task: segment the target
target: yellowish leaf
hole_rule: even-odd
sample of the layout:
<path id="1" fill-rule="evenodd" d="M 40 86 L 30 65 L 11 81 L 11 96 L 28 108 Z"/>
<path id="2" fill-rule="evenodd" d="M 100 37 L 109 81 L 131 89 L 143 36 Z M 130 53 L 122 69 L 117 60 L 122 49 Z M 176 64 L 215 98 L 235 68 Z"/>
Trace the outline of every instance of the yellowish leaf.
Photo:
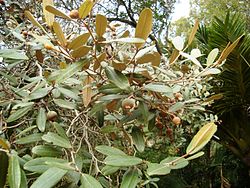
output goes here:
<path id="1" fill-rule="evenodd" d="M 47 5 L 45 8 L 45 10 L 59 17 L 60 17 L 64 18 L 68 20 L 71 20 L 71 18 L 67 15 L 59 10 L 53 6 L 51 5 Z"/>
<path id="2" fill-rule="evenodd" d="M 43 0 L 43 12 L 45 20 L 48 26 L 52 27 L 54 20 L 54 14 L 51 13 L 46 10 L 46 6 L 50 5 L 52 6 L 54 5 L 53 0 Z"/>
<path id="3" fill-rule="evenodd" d="M 88 40 L 90 36 L 90 35 L 89 33 L 85 33 L 81 35 L 80 35 L 73 40 L 73 41 L 69 43 L 68 48 L 71 49 L 75 50 L 86 43 Z"/>
<path id="4" fill-rule="evenodd" d="M 78 48 L 71 53 L 71 55 L 75 58 L 79 58 L 84 56 L 90 51 L 91 47 L 87 46 L 82 46 Z"/>
<path id="5" fill-rule="evenodd" d="M 196 20 L 193 28 L 190 34 L 188 42 L 188 46 L 191 44 L 194 38 L 199 26 L 199 22 L 200 21 Z"/>
<path id="6" fill-rule="evenodd" d="M 96 70 L 100 67 L 101 64 L 100 63 L 106 59 L 106 53 L 105 52 L 103 53 L 97 57 L 97 59 L 94 64 L 93 69 Z"/>
<path id="7" fill-rule="evenodd" d="M 145 40 L 147 39 L 152 29 L 152 24 L 153 16 L 152 12 L 149 8 L 145 8 L 141 13 L 139 17 L 139 19 L 136 27 L 135 36 L 137 38 L 141 38 Z M 143 44 L 136 44 L 134 45 L 138 48 L 142 47 Z"/>
<path id="8" fill-rule="evenodd" d="M 102 37 L 106 30 L 107 24 L 107 18 L 104 16 L 100 14 L 97 14 L 96 17 L 96 33 L 98 37 Z"/>
<path id="9" fill-rule="evenodd" d="M 0 146 L 5 149 L 8 150 L 10 149 L 10 147 L 8 143 L 4 140 L 1 138 L 0 139 Z"/>
<path id="10" fill-rule="evenodd" d="M 228 44 L 221 54 L 221 55 L 218 60 L 217 63 L 218 61 L 218 65 L 219 64 L 224 61 L 235 48 L 237 46 L 241 39 L 244 35 L 242 35 L 230 45 Z"/>
<path id="11" fill-rule="evenodd" d="M 120 38 L 124 38 L 129 37 L 130 33 L 127 29 L 121 36 Z"/>
<path id="12" fill-rule="evenodd" d="M 33 25 L 38 27 L 44 31 L 46 34 L 46 32 L 42 26 L 40 24 L 28 10 L 27 9 L 24 13 L 26 17 L 30 20 Z"/>
<path id="13" fill-rule="evenodd" d="M 117 60 L 113 60 L 112 63 L 114 69 L 120 71 L 121 73 L 121 71 L 126 69 L 126 64 L 118 61 Z"/>
<path id="14" fill-rule="evenodd" d="M 191 142 L 188 146 L 186 150 L 186 153 L 190 155 L 191 155 L 197 152 L 205 146 L 209 141 L 217 130 L 217 125 L 213 122 L 211 122 L 203 126 L 193 138 Z"/>
<path id="15" fill-rule="evenodd" d="M 93 79 L 89 76 L 88 75 L 84 82 L 84 88 L 82 92 L 82 97 L 84 106 L 87 107 L 91 101 L 92 93 L 91 84 L 93 81 Z"/>
<path id="16" fill-rule="evenodd" d="M 174 63 L 179 56 L 180 55 L 178 50 L 176 49 L 175 48 L 170 57 L 169 64 Z"/>
<path id="17" fill-rule="evenodd" d="M 94 4 L 95 3 L 91 0 L 85 0 L 81 5 L 79 9 L 79 16 L 82 20 L 83 19 L 87 16 L 88 16 L 88 15 L 92 9 L 92 8 Z"/>
<path id="18" fill-rule="evenodd" d="M 58 22 L 54 22 L 53 25 L 53 29 L 58 39 L 61 44 L 61 45 L 65 47 L 67 45 L 67 41 L 65 37 L 61 27 L 59 23 Z"/>

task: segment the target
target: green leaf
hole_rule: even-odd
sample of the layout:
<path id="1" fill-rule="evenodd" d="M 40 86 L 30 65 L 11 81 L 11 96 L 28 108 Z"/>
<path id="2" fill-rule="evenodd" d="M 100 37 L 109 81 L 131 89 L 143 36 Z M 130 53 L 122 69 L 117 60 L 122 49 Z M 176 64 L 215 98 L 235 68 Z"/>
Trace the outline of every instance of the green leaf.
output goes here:
<path id="1" fill-rule="evenodd" d="M 72 41 L 68 46 L 69 49 L 71 49 L 75 50 L 86 43 L 88 40 L 90 36 L 90 35 L 89 33 L 85 33 L 83 34 L 78 36 L 73 40 Z"/>
<path id="2" fill-rule="evenodd" d="M 40 176 L 37 179 L 31 186 L 30 188 L 51 188 L 57 184 L 67 172 L 68 171 L 57 168 L 51 168 L 46 171 Z"/>
<path id="3" fill-rule="evenodd" d="M 151 83 L 149 84 L 148 84 L 144 86 L 145 90 L 156 92 L 160 92 L 165 94 L 167 97 L 172 98 L 173 98 L 173 91 L 170 87 L 166 85 L 156 84 Z"/>
<path id="4" fill-rule="evenodd" d="M 111 84 L 102 85 L 99 89 L 99 92 L 106 94 L 116 94 L 122 92 L 122 90 L 118 87 L 115 85 L 111 83 Z"/>
<path id="5" fill-rule="evenodd" d="M 209 66 L 213 64 L 217 56 L 218 56 L 219 50 L 220 49 L 216 48 L 212 50 L 209 54 L 207 58 L 206 64 L 208 65 L 206 66 Z"/>
<path id="6" fill-rule="evenodd" d="M 105 166 L 101 169 L 102 174 L 106 176 L 110 175 L 116 172 L 120 169 L 120 167 L 107 165 Z"/>
<path id="7" fill-rule="evenodd" d="M 173 105 L 171 106 L 170 107 L 168 111 L 171 112 L 175 112 L 183 108 L 184 107 L 184 103 L 182 102 L 178 102 Z"/>
<path id="8" fill-rule="evenodd" d="M 165 159 L 160 162 L 160 164 L 164 164 L 168 166 L 169 168 L 174 169 L 178 169 L 186 167 L 189 163 L 188 160 L 184 159 L 186 158 L 174 157 L 169 157 Z"/>
<path id="9" fill-rule="evenodd" d="M 149 163 L 148 166 L 147 170 L 147 174 L 150 176 L 155 175 L 165 175 L 170 173 L 171 169 L 171 167 L 170 169 L 167 165 L 155 163 Z"/>
<path id="10" fill-rule="evenodd" d="M 124 152 L 116 148 L 104 145 L 99 145 L 98 147 L 97 145 L 95 149 L 99 152 L 105 155 L 113 155 L 111 156 L 115 155 L 118 155 L 127 156 Z"/>
<path id="11" fill-rule="evenodd" d="M 33 153 L 39 156 L 50 157 L 57 157 L 61 155 L 62 155 L 62 151 L 59 149 L 52 146 L 40 145 L 36 146 L 32 148 L 32 153 Z"/>
<path id="12" fill-rule="evenodd" d="M 68 137 L 64 129 L 63 128 L 63 124 L 60 123 L 60 124 L 56 122 L 54 122 L 52 123 L 54 127 L 56 130 L 56 131 L 59 135 L 60 136 L 66 139 L 68 139 Z"/>
<path id="13" fill-rule="evenodd" d="M 53 167 L 54 167 L 64 170 L 71 171 L 75 171 L 76 169 L 70 164 L 72 163 L 66 163 L 52 162 L 48 161 L 44 163 L 46 164 L 52 168 Z"/>
<path id="14" fill-rule="evenodd" d="M 6 152 L 0 151 L 0 186 L 1 188 L 5 186 L 8 172 L 8 164 L 9 164 L 8 160 L 9 160 L 7 155 Z"/>
<path id="15" fill-rule="evenodd" d="M 79 9 L 79 17 L 82 19 L 84 19 L 90 12 L 91 11 L 94 4 L 95 3 L 91 0 L 85 0 L 81 5 Z"/>
<path id="16" fill-rule="evenodd" d="M 199 152 L 185 159 L 188 160 L 192 160 L 202 156 L 203 154 L 204 156 L 204 152 L 202 151 L 200 152 Z"/>
<path id="17" fill-rule="evenodd" d="M 79 187 L 82 188 L 102 188 L 102 185 L 93 177 L 87 174 L 82 174 L 81 179 L 81 184 L 83 184 Z"/>
<path id="18" fill-rule="evenodd" d="M 3 49 L 1 50 L 0 51 L 0 56 L 4 58 L 10 59 L 21 60 L 28 60 L 29 58 L 25 55 L 24 51 L 13 49 Z"/>
<path id="19" fill-rule="evenodd" d="M 132 129 L 131 135 L 132 137 L 133 142 L 136 148 L 139 152 L 143 152 L 145 148 L 145 142 L 144 138 L 143 133 L 140 128 L 139 128 L 136 126 L 135 125 Z"/>
<path id="20" fill-rule="evenodd" d="M 72 64 L 66 67 L 68 68 L 61 70 L 58 72 L 52 73 L 48 78 L 49 81 L 56 81 L 57 85 L 58 84 L 65 81 L 66 80 L 71 77 L 75 74 L 82 69 L 87 62 L 87 60 L 83 60 L 85 61 L 80 61 Z"/>
<path id="21" fill-rule="evenodd" d="M 71 98 L 75 100 L 79 100 L 80 97 L 77 95 L 79 94 L 77 94 L 73 91 L 65 88 L 59 87 L 58 88 L 58 89 L 63 95 Z"/>
<path id="22" fill-rule="evenodd" d="M 54 99 L 55 104 L 59 106 L 60 107 L 68 109 L 76 109 L 76 104 L 72 102 L 67 101 L 62 99 Z"/>
<path id="23" fill-rule="evenodd" d="M 16 155 L 12 154 L 11 155 L 9 158 L 9 162 L 8 175 L 8 181 L 10 188 L 20 188 L 21 180 L 21 171 L 19 163 L 18 158 Z"/>
<path id="24" fill-rule="evenodd" d="M 49 131 L 46 135 L 42 136 L 42 139 L 47 142 L 52 143 L 54 145 L 59 146 L 65 148 L 72 148 L 71 144 L 68 139 L 66 139 L 62 137 L 57 134 L 50 132 Z"/>
<path id="25" fill-rule="evenodd" d="M 120 72 L 115 70 L 112 68 L 107 66 L 106 68 L 105 66 L 105 72 L 110 82 L 111 82 L 121 89 L 123 90 L 127 90 L 128 89 L 130 85 L 128 80 L 126 76 Z"/>
<path id="26" fill-rule="evenodd" d="M 118 155 L 109 155 L 109 156 L 105 158 L 104 162 L 106 165 L 117 166 L 132 166 L 137 165 L 141 163 L 142 163 L 142 159 L 141 159 L 137 157 L 132 156 Z"/>
<path id="27" fill-rule="evenodd" d="M 80 58 L 88 54 L 88 53 L 91 49 L 91 47 L 89 46 L 80 46 L 80 47 L 71 52 L 71 55 L 75 58 Z"/>
<path id="28" fill-rule="evenodd" d="M 28 185 L 26 175 L 24 171 L 22 169 L 21 171 L 21 181 L 20 188 L 28 188 Z"/>
<path id="29" fill-rule="evenodd" d="M 127 44 L 125 43 L 130 44 L 141 44 L 145 43 L 145 40 L 141 38 L 117 38 L 119 39 L 115 39 L 107 41 L 101 42 L 105 44 L 105 43 L 109 43 L 116 42 L 123 43 Z"/>
<path id="30" fill-rule="evenodd" d="M 135 168 L 133 169 L 128 169 L 123 176 L 121 186 L 120 188 L 135 188 L 140 181 L 140 176 L 138 171 L 139 170 Z"/>
<path id="31" fill-rule="evenodd" d="M 12 122 L 22 117 L 28 113 L 32 108 L 32 106 L 28 106 L 23 108 L 22 108 L 14 112 L 10 115 L 6 121 L 8 123 Z"/>
<path id="32" fill-rule="evenodd" d="M 46 116 L 46 112 L 44 108 L 40 108 L 36 119 L 36 123 L 38 128 L 41 132 L 44 132 L 45 130 L 46 122 L 47 118 Z"/>
<path id="33" fill-rule="evenodd" d="M 214 134 L 217 130 L 217 125 L 213 122 L 211 122 L 203 126 L 193 138 L 187 148 L 186 151 L 187 154 L 191 154 L 190 155 L 195 153 L 202 149 L 210 140 Z"/>
<path id="34" fill-rule="evenodd" d="M 40 88 L 29 94 L 26 98 L 26 100 L 33 100 L 42 98 L 46 96 L 52 88 L 53 87 L 48 87 L 44 88 Z"/>
<path id="35" fill-rule="evenodd" d="M 63 163 L 61 164 L 66 163 L 67 165 L 68 161 L 58 158 L 50 157 L 41 157 L 39 158 L 33 159 L 29 161 L 24 164 L 24 169 L 29 171 L 38 173 L 42 173 L 49 169 L 51 167 L 45 163 L 47 162 L 50 162 Z"/>
<path id="36" fill-rule="evenodd" d="M 44 134 L 40 133 L 36 133 L 29 135 L 25 137 L 20 138 L 15 141 L 16 144 L 27 144 L 40 141 L 42 140 L 42 135 Z"/>

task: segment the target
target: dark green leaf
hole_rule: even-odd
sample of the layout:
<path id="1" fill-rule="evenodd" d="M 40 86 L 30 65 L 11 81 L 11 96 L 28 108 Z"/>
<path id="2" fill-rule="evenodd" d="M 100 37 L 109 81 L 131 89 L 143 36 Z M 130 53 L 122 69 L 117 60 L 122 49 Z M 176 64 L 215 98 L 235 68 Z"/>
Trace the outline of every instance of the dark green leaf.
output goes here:
<path id="1" fill-rule="evenodd" d="M 139 128 L 136 126 L 135 125 L 132 129 L 131 135 L 132 137 L 133 142 L 136 148 L 139 152 L 143 152 L 145 148 L 145 142 L 143 133 L 140 128 Z"/>
<path id="2" fill-rule="evenodd" d="M 59 149 L 52 146 L 40 145 L 36 146 L 32 148 L 32 153 L 33 153 L 39 156 L 50 157 L 57 157 L 61 155 L 62 155 L 62 151 Z"/>
<path id="3" fill-rule="evenodd" d="M 67 172 L 68 171 L 57 168 L 51 168 L 46 171 L 40 176 L 38 178 L 31 186 L 30 188 L 51 188 L 57 184 Z"/>
<path id="4" fill-rule="evenodd" d="M 99 88 L 99 90 L 100 92 L 106 94 L 116 94 L 121 92 L 123 90 L 121 89 L 115 85 L 113 84 L 107 84 L 102 86 Z"/>

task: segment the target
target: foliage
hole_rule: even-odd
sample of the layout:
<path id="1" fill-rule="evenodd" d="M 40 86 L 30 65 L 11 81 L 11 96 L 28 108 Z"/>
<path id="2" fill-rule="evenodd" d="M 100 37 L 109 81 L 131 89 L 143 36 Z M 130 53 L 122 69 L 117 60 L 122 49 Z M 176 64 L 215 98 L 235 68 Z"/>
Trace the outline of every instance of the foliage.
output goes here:
<path id="1" fill-rule="evenodd" d="M 217 113 L 221 122 L 217 136 L 221 139 L 218 141 L 222 143 L 239 157 L 245 164 L 249 166 L 249 159 L 250 141 L 248 135 L 250 134 L 249 129 L 249 103 L 250 105 L 249 96 L 250 91 L 249 84 L 249 77 L 250 71 L 249 67 L 250 41 L 249 32 L 247 32 L 245 20 L 239 14 L 228 15 L 223 20 L 216 18 L 210 27 L 201 27 L 197 37 L 207 52 L 214 48 L 217 48 L 221 50 L 230 44 L 235 46 L 235 48 L 230 55 L 226 58 L 222 67 L 222 73 L 218 75 L 213 83 L 213 89 L 214 95 L 211 97 L 220 98 L 222 99 L 215 101 L 211 108 Z M 233 41 L 239 41 L 236 43 Z"/>
<path id="2" fill-rule="evenodd" d="M 198 59 L 201 55 L 199 49 L 193 49 L 190 53 L 185 51 L 192 42 L 198 27 L 197 22 L 191 33 L 186 46 L 181 36 L 174 38 L 172 42 L 175 49 L 170 59 L 160 55 L 153 44 L 146 42 L 152 28 L 152 11 L 148 8 L 143 9 L 140 14 L 134 34 L 123 33 L 119 35 L 119 26 L 113 26 L 112 30 L 107 18 L 100 13 L 93 16 L 96 3 L 91 0 L 86 0 L 79 5 L 78 15 L 70 16 L 54 6 L 50 0 L 43 0 L 43 19 L 37 18 L 27 9 L 24 13 L 26 19 L 24 23 L 17 26 L 9 25 L 9 34 L 5 39 L 5 49 L 0 50 L 1 60 L 1 117 L 2 121 L 0 143 L 1 180 L 0 184 L 16 188 L 29 187 L 33 188 L 42 187 L 106 187 L 118 186 L 125 187 L 147 186 L 152 185 L 156 187 L 159 179 L 154 176 L 169 174 L 173 171 L 187 166 L 190 161 L 203 155 L 202 149 L 212 137 L 218 127 L 213 123 L 216 119 L 208 118 L 202 122 L 203 126 L 193 138 L 185 151 L 177 155 L 177 149 L 182 146 L 182 140 L 175 138 L 183 132 L 185 123 L 192 127 L 195 114 L 199 115 L 200 111 L 207 115 L 204 106 L 213 99 L 206 98 L 206 86 L 211 74 L 218 74 L 221 66 L 215 62 L 218 52 L 209 54 L 207 65 L 204 69 Z M 156 146 L 160 135 L 164 142 L 169 144 L 176 151 L 167 152 L 163 159 L 154 161 L 144 158 L 140 153 Z M 220 56 L 216 61 L 221 62 L 225 56 Z M 74 32 L 75 27 L 80 30 Z M 37 11 L 35 15 L 42 14 Z M 201 122 L 197 125 L 201 128 Z"/>

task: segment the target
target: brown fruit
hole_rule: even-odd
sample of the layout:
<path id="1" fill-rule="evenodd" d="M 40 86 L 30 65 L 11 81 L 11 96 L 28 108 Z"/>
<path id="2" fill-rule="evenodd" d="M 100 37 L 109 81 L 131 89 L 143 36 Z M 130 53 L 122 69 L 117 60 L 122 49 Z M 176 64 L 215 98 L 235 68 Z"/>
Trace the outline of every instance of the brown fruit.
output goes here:
<path id="1" fill-rule="evenodd" d="M 47 120 L 51 121 L 55 121 L 58 115 L 55 111 L 48 111 L 47 116 Z"/>
<path id="2" fill-rule="evenodd" d="M 44 44 L 45 49 L 50 50 L 54 49 L 53 48 L 53 46 L 51 46 L 51 45 L 46 43 L 47 44 Z"/>
<path id="3" fill-rule="evenodd" d="M 70 18 L 74 19 L 78 19 L 79 18 L 79 14 L 78 10 L 72 10 L 69 14 Z"/>
<path id="4" fill-rule="evenodd" d="M 181 93 L 175 93 L 175 99 L 179 100 L 179 101 L 183 100 L 183 97 Z"/>
<path id="5" fill-rule="evenodd" d="M 28 31 L 24 30 L 23 32 L 22 30 L 22 34 L 25 36 L 29 35 L 28 34 Z"/>
<path id="6" fill-rule="evenodd" d="M 133 109 L 135 106 L 135 99 L 127 99 L 129 98 L 125 99 L 122 101 L 122 108 L 128 110 Z"/>
<path id="7" fill-rule="evenodd" d="M 172 122 L 176 125 L 182 124 L 181 123 L 181 119 L 179 117 L 175 116 L 172 120 Z"/>

